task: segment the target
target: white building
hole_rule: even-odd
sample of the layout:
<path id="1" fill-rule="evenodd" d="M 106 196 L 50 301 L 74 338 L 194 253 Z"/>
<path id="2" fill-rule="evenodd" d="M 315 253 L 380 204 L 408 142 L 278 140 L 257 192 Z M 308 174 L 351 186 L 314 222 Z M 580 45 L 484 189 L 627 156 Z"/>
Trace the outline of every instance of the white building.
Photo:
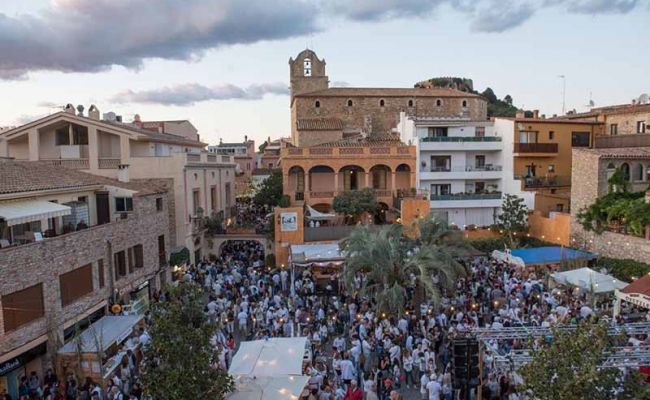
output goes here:
<path id="1" fill-rule="evenodd" d="M 430 192 L 431 210 L 445 216 L 449 223 L 463 229 L 471 225 L 479 227 L 488 226 L 493 224 L 502 204 L 503 178 L 503 142 L 490 121 L 475 121 L 462 117 L 411 117 L 401 113 L 398 128 L 402 141 L 417 146 L 417 163 L 418 168 L 416 182 L 418 188 Z"/>

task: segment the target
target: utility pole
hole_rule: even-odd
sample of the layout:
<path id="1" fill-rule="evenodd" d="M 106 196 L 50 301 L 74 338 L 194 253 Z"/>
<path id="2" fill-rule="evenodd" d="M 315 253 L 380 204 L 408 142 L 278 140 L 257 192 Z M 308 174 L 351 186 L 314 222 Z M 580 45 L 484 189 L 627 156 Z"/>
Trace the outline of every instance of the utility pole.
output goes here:
<path id="1" fill-rule="evenodd" d="M 566 79 L 565 75 L 559 75 L 558 77 L 562 79 L 563 83 L 562 96 L 562 115 L 565 115 L 565 110 L 566 106 L 565 102 L 566 88 Z"/>

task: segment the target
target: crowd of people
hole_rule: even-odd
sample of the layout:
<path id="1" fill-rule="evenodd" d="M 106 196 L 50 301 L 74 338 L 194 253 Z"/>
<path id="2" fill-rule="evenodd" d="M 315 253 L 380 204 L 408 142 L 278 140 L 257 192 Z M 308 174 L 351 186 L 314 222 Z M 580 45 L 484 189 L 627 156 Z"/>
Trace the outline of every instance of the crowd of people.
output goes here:
<path id="1" fill-rule="evenodd" d="M 268 230 L 269 214 L 273 212 L 272 206 L 255 204 L 251 199 L 238 199 L 235 206 L 236 213 L 233 219 L 230 221 L 236 225 L 234 226 L 255 228 L 256 233 L 263 234 Z"/>

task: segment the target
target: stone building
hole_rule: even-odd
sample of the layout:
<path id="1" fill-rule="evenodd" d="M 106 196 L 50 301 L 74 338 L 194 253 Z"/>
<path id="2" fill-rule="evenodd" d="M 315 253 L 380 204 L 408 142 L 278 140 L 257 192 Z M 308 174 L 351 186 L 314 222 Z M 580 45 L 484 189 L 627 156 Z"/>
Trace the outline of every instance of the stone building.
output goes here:
<path id="1" fill-rule="evenodd" d="M 630 135 L 650 133 L 650 103 L 647 103 L 647 95 L 646 98 L 646 103 L 640 103 L 636 101 L 630 104 L 626 104 L 592 108 L 589 112 L 583 113 L 570 114 L 562 117 L 575 120 L 601 122 L 605 124 L 605 134 L 611 136 Z M 615 143 L 618 139 L 611 139 Z M 622 147 L 618 143 L 617 147 Z"/>
<path id="2" fill-rule="evenodd" d="M 580 211 L 594 203 L 598 198 L 608 193 L 609 189 L 608 180 L 618 168 L 622 169 L 630 185 L 630 191 L 637 192 L 647 190 L 650 180 L 650 146 L 645 147 L 633 147 L 578 149 L 573 149 L 573 164 L 571 194 L 572 207 L 571 212 L 571 242 L 573 246 L 583 247 L 604 256 L 616 258 L 632 258 L 638 261 L 650 263 L 650 230 L 646 229 L 646 238 L 606 231 L 599 235 L 592 232 L 585 232 L 578 221 L 577 216 Z"/>
<path id="3" fill-rule="evenodd" d="M 104 315 L 112 303 L 119 302 L 126 307 L 136 308 L 148 303 L 151 290 L 158 288 L 169 279 L 170 271 L 166 264 L 172 244 L 171 229 L 173 224 L 172 179 L 123 182 L 53 165 L 44 161 L 1 160 L 0 166 L 0 286 L 0 394 L 4 388 L 16 399 L 19 379 L 34 371 L 42 378 L 43 370 L 50 365 L 50 355 L 74 336 L 75 332 Z"/>
<path id="4" fill-rule="evenodd" d="M 303 51 L 294 59 L 289 59 L 291 95 L 291 132 L 293 144 L 298 147 L 307 147 L 343 139 L 350 135 L 381 136 L 395 134 L 394 130 L 398 124 L 400 112 L 404 112 L 410 116 L 465 117 L 475 120 L 487 120 L 487 103 L 481 96 L 449 88 L 373 88 L 329 87 L 329 79 L 326 73 L 326 61 L 318 58 L 315 52 L 307 49 Z"/>
<path id="5" fill-rule="evenodd" d="M 245 136 L 244 142 L 226 143 L 222 141 L 216 146 L 207 146 L 210 153 L 232 157 L 237 166 L 235 182 L 235 191 L 236 195 L 244 195 L 249 190 L 252 177 L 252 173 L 257 167 L 258 161 L 254 141 Z"/>

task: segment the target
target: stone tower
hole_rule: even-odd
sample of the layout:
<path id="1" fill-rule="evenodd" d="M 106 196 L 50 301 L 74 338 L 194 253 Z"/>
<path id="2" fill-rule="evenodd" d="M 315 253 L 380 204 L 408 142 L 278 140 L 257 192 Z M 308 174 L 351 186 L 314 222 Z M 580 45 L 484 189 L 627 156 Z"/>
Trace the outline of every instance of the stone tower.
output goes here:
<path id="1" fill-rule="evenodd" d="M 316 53 L 309 49 L 305 49 L 294 59 L 290 58 L 289 62 L 290 70 L 290 78 L 291 100 L 292 102 L 295 95 L 328 89 L 329 80 L 326 74 L 326 61 L 318 59 Z"/>

